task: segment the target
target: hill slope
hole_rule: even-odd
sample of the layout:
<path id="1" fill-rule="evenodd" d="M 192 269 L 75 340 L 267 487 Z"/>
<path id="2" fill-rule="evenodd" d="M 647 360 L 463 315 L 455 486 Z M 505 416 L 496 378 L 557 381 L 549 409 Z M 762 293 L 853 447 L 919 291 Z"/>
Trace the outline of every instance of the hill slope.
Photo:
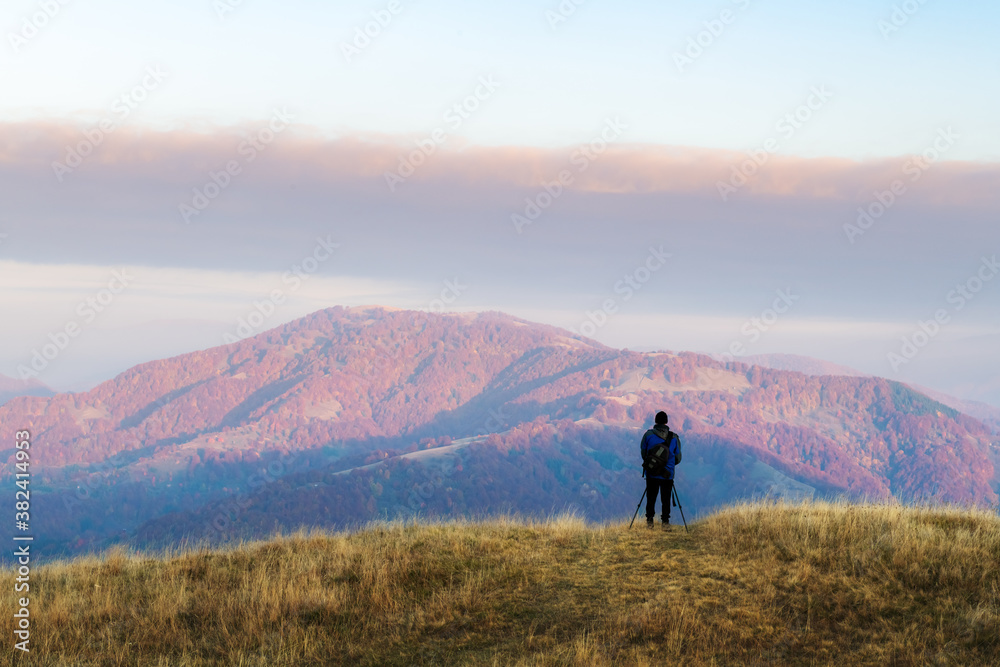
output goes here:
<path id="1" fill-rule="evenodd" d="M 21 380 L 13 378 L 0 374 L 0 405 L 20 396 L 40 396 L 44 397 L 51 396 L 55 394 L 53 390 L 41 382 L 35 379 L 25 380 Z"/>
<path id="2" fill-rule="evenodd" d="M 801 355 L 772 353 L 772 354 L 747 355 L 740 358 L 745 363 L 762 366 L 773 369 L 799 372 L 809 375 L 838 375 L 856 377 L 871 377 L 871 375 L 846 366 L 823 360 Z"/>
<path id="3" fill-rule="evenodd" d="M 871 377 L 871 375 L 851 368 L 826 361 L 800 355 L 786 354 L 743 355 L 739 360 L 752 365 L 758 365 L 777 370 L 795 371 L 809 375 L 839 375 L 857 377 Z M 963 399 L 915 384 L 908 384 L 911 388 L 947 406 L 983 422 L 992 429 L 994 434 L 1000 434 L 1000 408 L 979 401 Z"/>
<path id="4" fill-rule="evenodd" d="M 456 517 L 510 509 L 536 515 L 572 507 L 597 520 L 628 512 L 641 490 L 636 443 L 656 410 L 665 409 L 685 442 L 682 489 L 701 512 L 746 497 L 830 497 L 924 499 L 991 505 L 997 501 L 996 447 L 986 426 L 900 384 L 877 378 L 817 377 L 719 361 L 695 353 L 639 353 L 612 349 L 559 329 L 496 313 L 447 314 L 340 307 L 324 310 L 238 343 L 140 365 L 86 393 L 17 398 L 0 408 L 0 439 L 11 444 L 15 430 L 30 429 L 35 442 L 32 458 L 35 527 L 48 553 L 68 553 L 127 539 L 141 545 L 177 540 L 192 533 L 226 539 L 306 524 L 336 528 L 398 516 Z M 14 449 L 0 451 L 11 463 Z"/>
<path id="5" fill-rule="evenodd" d="M 194 551 L 159 559 L 114 552 L 104 557 L 45 565 L 32 571 L 32 652 L 21 665 L 294 665 L 535 664 L 541 665 L 738 664 L 998 664 L 1000 660 L 1000 518 L 987 513 L 877 506 L 803 504 L 742 506 L 702 519 L 687 533 L 627 529 L 627 523 L 590 528 L 574 517 L 539 523 L 508 520 L 473 523 L 374 525 L 354 534 L 303 533 L 222 552 Z M 8 637 L 13 629 L 13 595 L 0 597 L 0 614 Z M 12 642 L 6 642 L 7 661 L 13 660 Z"/>

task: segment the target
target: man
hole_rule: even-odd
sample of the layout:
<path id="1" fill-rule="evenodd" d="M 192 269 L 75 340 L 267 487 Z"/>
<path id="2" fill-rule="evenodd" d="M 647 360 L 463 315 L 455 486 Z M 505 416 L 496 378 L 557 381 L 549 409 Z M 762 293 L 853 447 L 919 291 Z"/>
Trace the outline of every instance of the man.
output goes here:
<path id="1" fill-rule="evenodd" d="M 656 495 L 661 497 L 662 512 L 661 517 L 663 530 L 670 531 L 669 521 L 671 504 L 671 496 L 676 463 L 680 463 L 682 456 L 680 438 L 667 427 L 668 415 L 661 410 L 655 415 L 654 426 L 643 435 L 640 445 L 643 464 L 643 473 L 646 479 L 646 489 L 647 503 L 646 510 L 647 528 L 654 528 Z M 666 443 L 668 449 L 668 454 L 658 467 L 650 455 L 657 446 Z"/>

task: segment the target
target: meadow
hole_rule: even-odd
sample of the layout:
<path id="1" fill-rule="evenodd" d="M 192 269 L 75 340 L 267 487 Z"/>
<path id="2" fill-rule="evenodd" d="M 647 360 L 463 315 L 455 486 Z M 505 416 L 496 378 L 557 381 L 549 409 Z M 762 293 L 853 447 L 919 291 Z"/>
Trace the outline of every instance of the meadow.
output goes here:
<path id="1" fill-rule="evenodd" d="M 31 576 L 31 652 L 13 649 L 15 594 L 2 595 L 0 610 L 5 626 L 6 665 L 242 665 L 652 665 L 667 662 L 683 665 L 1000 665 L 1000 517 L 978 509 L 817 502 L 800 504 L 751 503 L 733 506 L 669 532 L 621 523 L 592 525 L 570 514 L 537 521 L 512 517 L 479 521 L 376 523 L 350 533 L 303 531 L 219 550 L 190 546 L 156 554 L 115 551 L 34 566 Z"/>

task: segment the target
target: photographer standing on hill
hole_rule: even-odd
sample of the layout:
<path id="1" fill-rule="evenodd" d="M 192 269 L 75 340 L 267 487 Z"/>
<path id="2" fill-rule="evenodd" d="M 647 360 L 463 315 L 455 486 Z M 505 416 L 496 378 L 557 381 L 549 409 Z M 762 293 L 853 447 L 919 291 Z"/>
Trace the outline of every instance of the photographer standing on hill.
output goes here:
<path id="1" fill-rule="evenodd" d="M 672 491 L 676 464 L 680 463 L 682 457 L 680 437 L 668 429 L 668 415 L 661 410 L 655 416 L 655 425 L 643 435 L 640 445 L 643 464 L 643 474 L 646 479 L 646 489 L 647 501 L 646 510 L 647 528 L 654 528 L 655 505 L 659 493 L 662 507 L 661 522 L 664 530 L 670 531 L 669 523 Z"/>

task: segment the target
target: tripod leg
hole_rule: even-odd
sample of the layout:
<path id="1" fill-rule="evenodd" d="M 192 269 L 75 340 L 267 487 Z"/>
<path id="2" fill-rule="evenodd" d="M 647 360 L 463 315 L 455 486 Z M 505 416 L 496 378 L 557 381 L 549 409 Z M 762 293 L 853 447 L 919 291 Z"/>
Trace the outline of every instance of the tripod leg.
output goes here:
<path id="1" fill-rule="evenodd" d="M 684 516 L 683 509 L 682 505 L 680 503 L 676 490 L 675 486 L 673 489 L 673 493 L 676 504 L 680 511 L 682 517 L 682 521 L 684 524 L 686 532 L 690 532 Z"/>
<path id="2" fill-rule="evenodd" d="M 634 522 L 636 517 L 644 499 L 646 494 L 646 490 L 644 490 L 632 519 L 630 523 L 629 528 L 630 530 Z"/>

